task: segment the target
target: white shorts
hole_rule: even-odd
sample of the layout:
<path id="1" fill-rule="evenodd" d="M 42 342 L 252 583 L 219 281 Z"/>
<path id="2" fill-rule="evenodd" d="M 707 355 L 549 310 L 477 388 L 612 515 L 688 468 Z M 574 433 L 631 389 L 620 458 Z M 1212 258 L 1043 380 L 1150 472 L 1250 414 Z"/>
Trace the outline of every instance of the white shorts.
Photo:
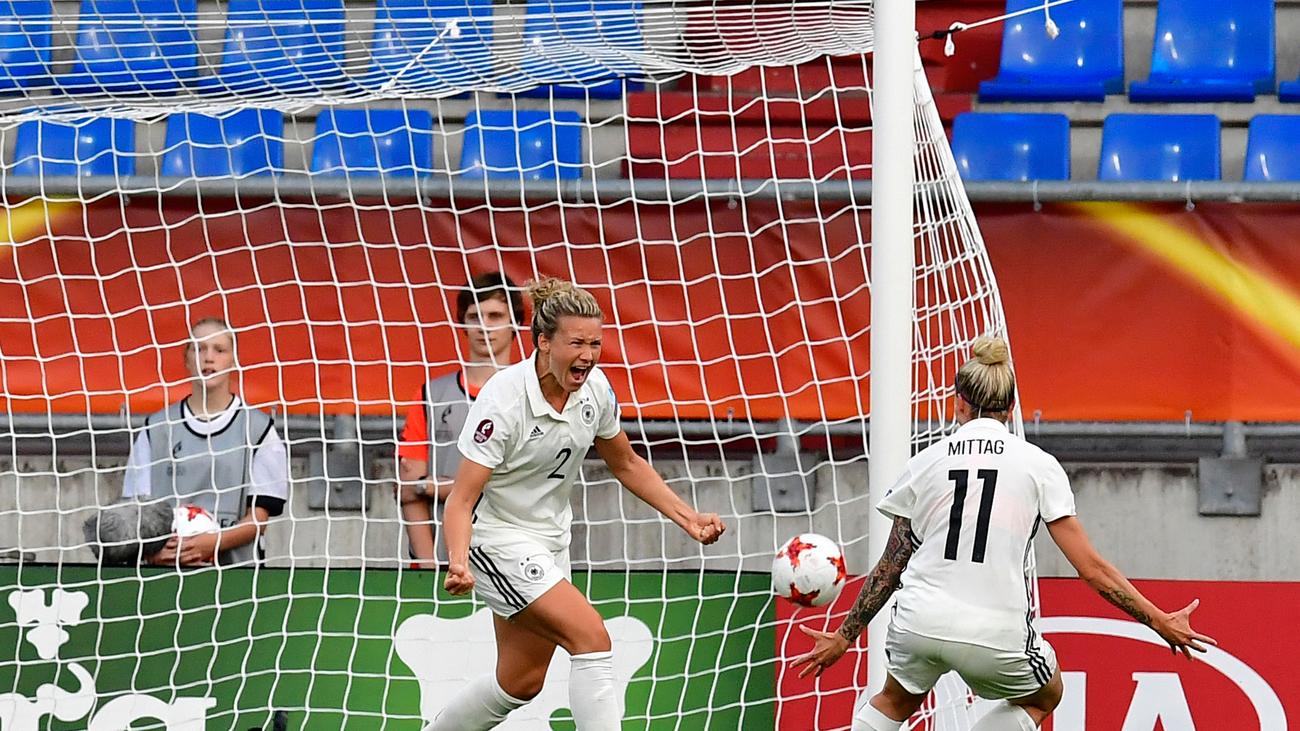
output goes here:
<path id="1" fill-rule="evenodd" d="M 1051 645 L 1035 633 L 1025 649 L 1014 651 L 998 650 L 982 646 L 932 638 L 900 630 L 890 625 L 886 642 L 887 670 L 908 692 L 919 695 L 930 691 L 942 675 L 949 671 L 956 671 L 967 685 L 980 697 L 993 700 L 1022 698 L 1035 692 L 1048 683 L 1057 668 L 1056 655 Z"/>
<path id="2" fill-rule="evenodd" d="M 470 570 L 475 580 L 475 594 L 497 615 L 507 619 L 526 607 L 559 582 L 570 578 L 569 549 L 553 552 L 524 536 L 504 538 L 499 534 L 494 534 L 489 540 L 471 545 L 469 556 Z"/>

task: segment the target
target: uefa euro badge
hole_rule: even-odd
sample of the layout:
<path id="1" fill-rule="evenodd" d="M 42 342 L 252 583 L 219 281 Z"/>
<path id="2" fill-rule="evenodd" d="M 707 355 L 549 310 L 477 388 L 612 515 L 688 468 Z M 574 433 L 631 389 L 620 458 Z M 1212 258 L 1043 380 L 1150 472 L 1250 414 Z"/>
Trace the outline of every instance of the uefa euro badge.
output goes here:
<path id="1" fill-rule="evenodd" d="M 478 425 L 475 430 L 473 437 L 473 441 L 478 444 L 485 443 L 492 436 L 494 429 L 494 423 L 489 419 L 484 419 Z"/>
<path id="2" fill-rule="evenodd" d="M 591 402 L 587 401 L 582 403 L 580 409 L 580 418 L 583 425 L 589 427 L 594 425 L 596 416 L 595 406 Z"/>

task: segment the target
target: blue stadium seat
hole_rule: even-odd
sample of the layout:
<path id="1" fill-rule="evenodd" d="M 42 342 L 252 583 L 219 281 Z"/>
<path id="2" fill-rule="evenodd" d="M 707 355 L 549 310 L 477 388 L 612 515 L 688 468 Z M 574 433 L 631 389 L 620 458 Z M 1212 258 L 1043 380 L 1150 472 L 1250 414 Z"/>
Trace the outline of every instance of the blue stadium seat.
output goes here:
<path id="1" fill-rule="evenodd" d="M 1279 101 L 1290 103 L 1300 102 L 1300 79 L 1283 82 L 1279 84 L 1278 93 Z"/>
<path id="2" fill-rule="evenodd" d="M 466 88 L 490 82 L 495 74 L 491 47 L 493 28 L 493 0 L 377 0 L 371 66 L 363 84 L 372 88 L 388 88 L 401 91 L 436 92 L 447 89 Z"/>
<path id="3" fill-rule="evenodd" d="M 433 117 L 427 110 L 353 109 L 340 110 L 326 109 L 317 117 L 316 136 L 310 168 L 312 172 L 330 175 L 410 177 L 429 174 L 433 166 Z"/>
<path id="4" fill-rule="evenodd" d="M 1068 180 L 1070 176 L 1070 128 L 1068 116 L 1058 114 L 962 113 L 955 118 L 953 124 L 952 150 L 962 178 L 968 180 L 1028 181 L 1033 180 Z"/>
<path id="5" fill-rule="evenodd" d="M 999 71 L 997 77 L 979 84 L 980 101 L 994 102 L 1103 101 L 1107 94 L 1123 93 L 1123 39 L 1122 22 L 1123 0 L 1077 0 L 1051 9 L 1051 17 L 1061 32 L 1054 40 L 1047 34 L 1043 13 L 1032 13 L 1007 20 L 1004 24 Z M 1006 13 L 1011 14 L 1042 5 L 1042 0 L 1006 0 Z"/>
<path id="6" fill-rule="evenodd" d="M 1252 102 L 1259 93 L 1271 93 L 1275 82 L 1274 0 L 1236 0 L 1232 2 L 1205 2 L 1201 0 L 1160 0 L 1158 5 L 1149 81 L 1131 83 L 1129 92 L 1130 100 L 1137 102 L 1204 102 L 1215 101 Z"/>
<path id="7" fill-rule="evenodd" d="M 1245 181 L 1300 181 L 1300 115 L 1257 115 L 1250 121 L 1243 177 Z"/>
<path id="8" fill-rule="evenodd" d="M 462 176 L 468 178 L 499 178 L 530 181 L 560 179 L 578 179 L 581 175 L 582 149 L 581 117 L 573 111 L 484 110 L 470 112 L 465 119 L 465 133 L 460 164 Z"/>
<path id="9" fill-rule="evenodd" d="M 1112 114 L 1104 120 L 1098 172 L 1098 179 L 1109 181 L 1157 181 L 1218 180 L 1221 176 L 1219 119 L 1214 115 Z"/>
<path id="10" fill-rule="evenodd" d="M 0 92 L 12 91 L 47 82 L 51 57 L 51 4 L 49 0 L 0 0 Z"/>
<path id="11" fill-rule="evenodd" d="M 527 55 L 519 62 L 519 72 L 529 80 L 541 78 L 576 78 L 584 83 L 578 84 L 533 85 L 520 96 L 544 98 L 621 98 L 627 91 L 641 89 L 642 84 L 628 81 L 625 77 L 644 73 L 639 65 L 625 58 L 593 60 L 582 50 L 600 48 L 641 54 L 645 49 L 641 26 L 643 8 L 640 0 L 528 0 L 524 28 L 524 43 Z"/>
<path id="12" fill-rule="evenodd" d="M 345 55 L 345 13 L 342 0 L 230 0 L 227 12 L 227 32 L 219 70 L 215 76 L 201 79 L 198 86 L 205 91 L 222 91 L 254 96 L 261 94 L 311 91 L 335 93 L 353 90 L 355 86 L 345 75 L 342 65 Z"/>
<path id="13" fill-rule="evenodd" d="M 54 77 L 53 82 L 66 93 L 103 92 L 122 94 L 172 92 L 197 76 L 198 53 L 195 34 L 197 13 L 197 0 L 81 0 L 80 25 L 74 50 L 75 60 L 69 74 Z"/>
<path id="14" fill-rule="evenodd" d="M 134 122 L 124 119 L 96 118 L 67 123 L 60 123 L 43 120 L 30 120 L 19 125 L 14 151 L 14 163 L 10 171 L 10 175 L 59 176 L 133 175 L 135 171 L 134 145 Z"/>
<path id="15" fill-rule="evenodd" d="M 160 171 L 161 175 L 192 177 L 241 177 L 251 175 L 268 175 L 279 172 L 284 166 L 284 117 L 280 112 L 271 110 L 245 109 L 218 117 L 189 112 L 170 115 L 167 124 L 165 148 Z"/>

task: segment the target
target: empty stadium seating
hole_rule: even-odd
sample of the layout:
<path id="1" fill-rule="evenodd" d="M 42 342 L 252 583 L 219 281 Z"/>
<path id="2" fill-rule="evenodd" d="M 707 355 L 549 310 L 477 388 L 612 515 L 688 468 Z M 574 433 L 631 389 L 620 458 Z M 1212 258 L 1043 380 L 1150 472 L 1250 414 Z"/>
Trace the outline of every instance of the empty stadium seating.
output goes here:
<path id="1" fill-rule="evenodd" d="M 1069 118 L 1060 114 L 1017 114 L 967 113 L 958 116 L 953 123 L 952 150 L 961 176 L 967 180 L 1027 181 L 1032 180 L 1068 180 L 1070 176 L 1070 161 Z"/>
<path id="2" fill-rule="evenodd" d="M 14 151 L 14 163 L 9 171 L 11 175 L 58 176 L 132 175 L 135 171 L 134 146 L 134 123 L 130 120 L 102 118 L 66 123 L 57 123 L 44 120 L 31 120 L 19 125 Z"/>
<path id="3" fill-rule="evenodd" d="M 470 112 L 465 121 L 464 138 L 460 163 L 460 175 L 469 179 L 495 178 L 530 181 L 554 179 L 578 179 L 581 175 L 582 151 L 582 134 L 579 115 L 575 112 L 563 111 L 550 112 L 530 110 L 483 110 Z"/>
<path id="4" fill-rule="evenodd" d="M 343 110 L 325 110 L 316 119 L 316 136 L 310 167 L 311 172 L 331 175 L 409 177 L 428 174 L 433 168 L 433 117 L 428 111 L 391 109 L 347 109 Z"/>
<path id="5" fill-rule="evenodd" d="M 391 84 L 390 88 L 398 92 L 435 92 L 450 88 L 462 88 L 485 83 L 494 76 L 494 63 L 491 49 L 493 5 L 492 0 L 377 0 L 370 69 L 365 82 L 367 86 L 380 87 Z"/>
<path id="6" fill-rule="evenodd" d="M 446 94 L 466 87 L 570 76 L 586 80 L 583 85 L 543 84 L 522 96 L 592 98 L 622 97 L 641 69 L 629 58 L 644 50 L 642 0 L 526 0 L 521 38 L 494 39 L 494 0 L 376 0 L 371 42 L 352 46 L 355 80 L 344 73 L 344 0 L 231 0 L 224 13 L 225 43 L 211 76 L 200 79 L 195 33 L 196 0 L 82 0 L 72 35 L 53 38 L 50 0 L 0 0 L 0 94 L 43 83 L 64 91 L 165 94 L 185 87 L 250 96 L 356 90 Z M 626 95 L 628 175 L 641 177 L 821 179 L 870 176 L 871 119 L 866 94 L 869 58 L 821 57 L 793 67 L 754 67 L 733 76 L 687 76 L 663 89 Z M 941 117 L 952 124 L 953 149 L 963 178 L 971 180 L 1061 180 L 1070 178 L 1070 121 L 1060 115 L 965 114 L 977 86 L 982 101 L 1036 102 L 1098 100 L 1123 90 L 1123 0 L 1080 0 L 1050 9 L 1061 36 L 1049 39 L 1039 0 L 974 0 L 970 3 L 936 3 L 917 15 L 922 32 L 962 13 L 1033 11 L 984 34 L 1000 43 L 1000 65 L 995 79 L 985 47 L 958 63 L 945 63 L 941 42 L 921 45 Z M 1261 0 L 1214 4 L 1159 0 L 1150 80 L 1132 86 L 1134 101 L 1250 100 L 1273 85 L 1274 67 L 1274 4 Z M 539 179 L 580 177 L 583 154 L 582 127 L 572 113 L 482 111 L 465 120 L 462 166 L 464 176 Z M 1097 169 L 1100 180 L 1215 180 L 1222 175 L 1217 120 L 1206 115 L 1123 115 L 1106 118 Z M 433 118 L 425 112 L 336 110 L 320 113 L 308 167 L 315 174 L 408 176 L 433 170 Z M 273 174 L 284 168 L 283 116 L 271 112 L 247 110 L 220 118 L 188 113 L 171 116 L 158 170 L 165 175 L 217 177 Z M 11 174 L 118 174 L 134 163 L 131 139 L 109 144 L 114 126 L 87 125 L 87 140 L 72 142 L 54 125 L 41 147 L 50 159 L 37 163 L 33 130 L 26 126 Z M 1300 131 L 1288 116 L 1264 115 L 1251 121 L 1246 180 L 1295 180 L 1290 142 Z M 686 53 L 764 42 L 764 30 L 718 23 L 725 11 L 683 15 Z M 1077 119 L 1075 168 L 1090 167 L 1100 106 Z M 1229 160 L 1234 169 L 1246 115 L 1224 114 Z M 1300 102 L 1299 79 L 1281 84 L 1279 99 Z M 505 64 L 499 50 L 520 42 L 529 52 Z M 625 50 L 628 57 L 592 57 L 584 48 Z M 51 59 L 50 46 L 70 40 L 72 55 Z M 966 36 L 958 35 L 957 53 L 971 49 Z M 68 72 L 51 77 L 52 62 Z"/>
<path id="7" fill-rule="evenodd" d="M 230 0 L 227 10 L 227 26 L 225 42 L 217 75 L 199 80 L 201 90 L 255 95 L 259 92 L 291 93 L 295 91 L 312 90 L 328 93 L 346 90 L 354 83 L 346 77 L 342 68 L 345 48 L 344 25 L 345 14 L 342 0 Z"/>
<path id="8" fill-rule="evenodd" d="M 1220 124 L 1217 116 L 1204 114 L 1184 115 L 1158 114 L 1143 115 L 1129 114 L 1111 114 L 1104 122 L 1097 179 L 1105 181 L 1159 181 L 1216 180 L 1221 177 L 1220 144 Z"/>
<path id="9" fill-rule="evenodd" d="M 1243 178 L 1247 181 L 1300 181 L 1300 115 L 1259 115 L 1250 120 Z"/>
<path id="10" fill-rule="evenodd" d="M 1279 84 L 1278 93 L 1279 101 L 1291 103 L 1300 102 L 1300 79 L 1283 82 Z"/>
<path id="11" fill-rule="evenodd" d="M 1275 81 L 1274 0 L 1237 0 L 1233 2 L 1204 2 L 1200 0 L 1159 0 L 1149 80 L 1130 84 L 1130 100 L 1141 102 L 1164 102 L 1253 101 L 1257 94 L 1272 92 Z"/>
<path id="12" fill-rule="evenodd" d="M 1103 101 L 1105 96 L 1123 92 L 1123 37 L 1122 24 L 1123 0 L 1077 0 L 1051 9 L 1051 17 L 1061 31 L 1055 39 L 1046 31 L 1044 13 L 1032 13 L 1009 19 L 1004 23 L 1000 64 L 997 77 L 979 84 L 980 100 L 991 102 Z M 1041 0 L 1008 0 L 1005 9 L 1008 14 L 1043 5 Z"/>
<path id="13" fill-rule="evenodd" d="M 194 113 L 174 113 L 167 121 L 165 149 L 160 170 L 161 175 L 208 177 L 240 177 L 250 175 L 268 175 L 284 169 L 284 116 L 277 111 L 248 109 L 217 117 Z"/>
<path id="14" fill-rule="evenodd" d="M 53 78 L 59 88 L 67 93 L 104 92 L 120 94 L 145 93 L 163 93 L 174 91 L 197 76 L 198 58 L 194 21 L 197 15 L 197 0 L 82 0 L 78 32 L 74 50 L 75 62 L 70 73 Z"/>
<path id="15" fill-rule="evenodd" d="M 641 69 L 632 60 L 604 58 L 597 60 L 584 50 L 584 42 L 591 48 L 612 49 L 636 53 L 644 50 L 641 28 L 641 0 L 528 0 L 523 39 L 525 55 L 519 62 L 519 71 L 527 80 L 573 78 L 583 81 L 582 85 L 559 84 L 535 86 L 521 95 L 536 97 L 583 98 L 622 98 L 630 83 L 624 77 L 640 73 Z"/>
<path id="16" fill-rule="evenodd" d="M 49 0 L 0 0 L 0 92 L 12 91 L 45 82 L 51 57 L 51 24 L 48 19 L 51 14 L 51 4 Z"/>

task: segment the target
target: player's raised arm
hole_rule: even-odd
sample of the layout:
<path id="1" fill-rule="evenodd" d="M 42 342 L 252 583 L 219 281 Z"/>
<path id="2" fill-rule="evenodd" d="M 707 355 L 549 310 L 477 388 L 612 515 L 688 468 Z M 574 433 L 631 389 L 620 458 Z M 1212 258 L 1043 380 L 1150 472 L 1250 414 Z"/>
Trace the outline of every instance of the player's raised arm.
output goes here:
<path id="1" fill-rule="evenodd" d="M 1049 523 L 1048 528 L 1053 539 L 1083 580 L 1114 606 L 1124 611 L 1136 620 L 1151 627 L 1167 642 L 1175 653 L 1180 651 L 1189 658 L 1191 649 L 1202 653 L 1206 649 L 1203 643 L 1213 645 L 1217 644 L 1212 638 L 1195 632 L 1190 625 L 1190 615 L 1200 603 L 1196 600 L 1177 612 L 1166 613 L 1149 600 L 1129 582 L 1123 573 L 1098 553 L 1091 543 L 1081 523 L 1076 517 L 1068 516 Z"/>
<path id="2" fill-rule="evenodd" d="M 595 439 L 596 449 L 613 474 L 627 490 L 675 523 L 696 541 L 706 545 L 714 543 L 726 529 L 725 524 L 716 513 L 699 513 L 668 487 L 662 478 L 647 461 L 633 450 L 625 432 L 621 431 L 611 439 Z"/>

